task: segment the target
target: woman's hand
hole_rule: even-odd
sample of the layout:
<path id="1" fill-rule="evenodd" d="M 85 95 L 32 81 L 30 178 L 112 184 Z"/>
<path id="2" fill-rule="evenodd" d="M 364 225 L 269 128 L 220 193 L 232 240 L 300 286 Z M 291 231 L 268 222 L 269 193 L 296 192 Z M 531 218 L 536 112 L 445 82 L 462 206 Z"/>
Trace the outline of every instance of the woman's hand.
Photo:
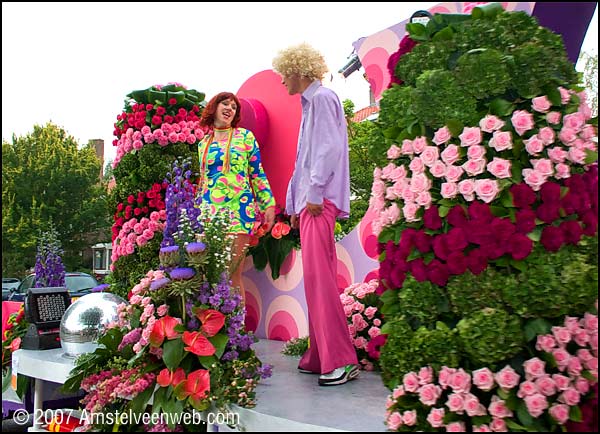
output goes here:
<path id="1" fill-rule="evenodd" d="M 271 207 L 266 210 L 264 215 L 265 223 L 267 225 L 266 232 L 270 231 L 274 224 L 275 218 L 275 207 Z"/>

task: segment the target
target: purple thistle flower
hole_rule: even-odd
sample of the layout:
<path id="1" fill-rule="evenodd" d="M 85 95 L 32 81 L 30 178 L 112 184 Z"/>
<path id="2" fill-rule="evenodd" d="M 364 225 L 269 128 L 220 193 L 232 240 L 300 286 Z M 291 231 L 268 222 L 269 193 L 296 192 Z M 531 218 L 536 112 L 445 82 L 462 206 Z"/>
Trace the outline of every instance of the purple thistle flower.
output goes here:
<path id="1" fill-rule="evenodd" d="M 178 252 L 180 246 L 174 245 L 170 246 L 163 247 L 160 249 L 160 253 L 166 254 L 171 253 Z"/>
<path id="2" fill-rule="evenodd" d="M 206 249 L 206 245 L 204 243 L 200 242 L 195 242 L 193 243 L 189 243 L 186 247 L 186 252 L 191 254 L 196 253 L 202 253 Z"/>
<path id="3" fill-rule="evenodd" d="M 150 291 L 156 291 L 162 288 L 166 285 L 172 281 L 168 278 L 165 277 L 152 281 L 150 285 Z"/>
<path id="4" fill-rule="evenodd" d="M 174 280 L 188 280 L 195 276 L 195 270 L 191 268 L 185 268 L 179 267 L 181 268 L 176 268 L 170 272 L 170 277 Z"/>

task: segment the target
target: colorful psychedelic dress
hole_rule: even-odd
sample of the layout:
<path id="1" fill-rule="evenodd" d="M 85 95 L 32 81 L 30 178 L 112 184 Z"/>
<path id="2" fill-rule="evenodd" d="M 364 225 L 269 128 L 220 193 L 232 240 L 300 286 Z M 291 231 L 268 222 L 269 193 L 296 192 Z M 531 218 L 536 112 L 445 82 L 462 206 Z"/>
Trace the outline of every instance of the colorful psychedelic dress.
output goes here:
<path id="1" fill-rule="evenodd" d="M 198 144 L 198 148 L 200 167 L 200 192 L 203 203 L 208 203 L 212 214 L 225 207 L 231 211 L 232 220 L 230 234 L 252 234 L 253 229 L 256 218 L 256 206 L 263 213 L 270 207 L 275 206 L 275 201 L 267 178 L 262 166 L 258 144 L 252 132 L 243 128 L 231 128 L 225 139 L 219 141 L 215 140 L 213 134 L 206 135 Z"/>

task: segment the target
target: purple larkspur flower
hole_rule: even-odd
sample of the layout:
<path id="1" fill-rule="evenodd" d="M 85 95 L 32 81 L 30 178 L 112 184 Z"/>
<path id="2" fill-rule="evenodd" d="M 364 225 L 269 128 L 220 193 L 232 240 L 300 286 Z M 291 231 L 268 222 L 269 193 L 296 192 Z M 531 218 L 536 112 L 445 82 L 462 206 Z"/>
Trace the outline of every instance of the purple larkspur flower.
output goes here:
<path id="1" fill-rule="evenodd" d="M 170 277 L 174 280 L 188 280 L 194 277 L 195 273 L 194 269 L 190 268 L 186 268 L 180 267 L 182 268 L 176 268 L 170 272 Z"/>
<path id="2" fill-rule="evenodd" d="M 150 285 L 150 289 L 151 291 L 155 291 L 160 289 L 172 281 L 168 278 L 165 277 L 152 281 Z"/>
<path id="3" fill-rule="evenodd" d="M 200 242 L 192 242 L 194 243 L 189 243 L 186 247 L 186 252 L 191 254 L 196 253 L 202 253 L 206 249 L 206 245 L 204 243 Z"/>
<path id="4" fill-rule="evenodd" d="M 96 292 L 102 292 L 108 289 L 111 286 L 108 284 L 101 284 L 91 289 L 91 292 L 95 293 Z"/>

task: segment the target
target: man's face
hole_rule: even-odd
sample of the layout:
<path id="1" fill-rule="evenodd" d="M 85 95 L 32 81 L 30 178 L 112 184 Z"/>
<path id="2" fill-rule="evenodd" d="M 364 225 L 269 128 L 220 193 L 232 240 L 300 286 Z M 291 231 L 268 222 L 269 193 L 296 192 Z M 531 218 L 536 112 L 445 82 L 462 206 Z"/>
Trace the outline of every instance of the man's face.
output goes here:
<path id="1" fill-rule="evenodd" d="M 286 76 L 282 76 L 282 84 L 287 88 L 289 95 L 293 95 L 299 93 L 300 93 L 300 76 L 297 74 L 291 74 L 293 75 Z"/>

